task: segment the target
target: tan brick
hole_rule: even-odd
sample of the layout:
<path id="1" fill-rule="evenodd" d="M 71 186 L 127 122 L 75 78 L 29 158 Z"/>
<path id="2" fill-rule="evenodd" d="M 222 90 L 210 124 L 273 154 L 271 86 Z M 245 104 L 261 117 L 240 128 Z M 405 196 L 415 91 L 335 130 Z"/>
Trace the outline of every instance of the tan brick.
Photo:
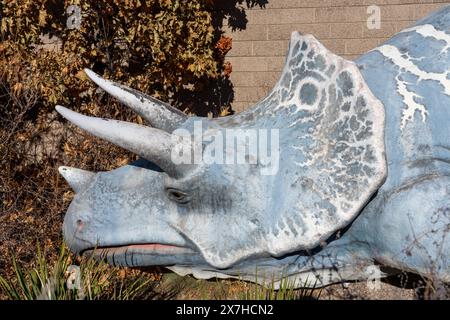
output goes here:
<path id="1" fill-rule="evenodd" d="M 253 55 L 256 56 L 284 56 L 286 55 L 289 42 L 288 40 L 281 40 L 279 41 L 257 41 L 253 42 Z"/>
<path id="2" fill-rule="evenodd" d="M 334 23 L 330 25 L 330 38 L 345 39 L 362 38 L 363 36 L 363 29 L 367 25 L 363 22 L 359 22 L 355 23 Z"/>
<path id="3" fill-rule="evenodd" d="M 285 58 L 284 56 L 280 56 L 278 57 L 269 57 L 268 60 L 268 71 L 280 71 L 283 69 L 285 62 Z"/>
<path id="4" fill-rule="evenodd" d="M 233 110 L 237 113 L 241 112 L 246 110 L 253 105 L 253 102 L 242 102 L 236 101 L 231 104 L 232 110 Z"/>
<path id="5" fill-rule="evenodd" d="M 353 61 L 357 59 L 357 58 L 361 56 L 359 54 L 355 55 L 344 54 L 346 55 L 342 55 L 342 57 L 348 60 Z"/>
<path id="6" fill-rule="evenodd" d="M 227 59 L 231 62 L 233 68 L 233 72 L 249 71 L 253 72 L 264 71 L 277 71 L 281 70 L 284 64 L 284 57 L 231 57 Z"/>
<path id="7" fill-rule="evenodd" d="M 241 72 L 233 71 L 230 76 L 230 79 L 234 87 L 258 86 L 261 86 L 257 84 L 256 85 L 255 76 L 257 74 L 264 73 L 266 72 L 262 72 L 240 71 Z"/>
<path id="8" fill-rule="evenodd" d="M 271 72 L 232 72 L 230 79 L 234 86 L 239 87 L 268 87 L 272 88 L 279 79 L 280 75 L 280 71 L 275 71 Z"/>
<path id="9" fill-rule="evenodd" d="M 442 3 L 436 3 L 434 4 L 427 4 L 417 5 L 415 8 L 414 20 L 418 20 L 423 18 L 444 6 L 443 5 Z"/>
<path id="10" fill-rule="evenodd" d="M 432 0 L 364 0 L 363 3 L 368 6 L 373 5 L 390 5 L 405 4 L 424 3 L 431 3 L 434 1 Z"/>
<path id="11" fill-rule="evenodd" d="M 234 90 L 234 101 L 239 102 L 251 102 L 258 101 L 263 98 L 267 95 L 271 88 L 263 87 L 235 87 Z"/>
<path id="12" fill-rule="evenodd" d="M 228 57 L 245 56 L 249 56 L 253 55 L 253 51 L 252 49 L 253 45 L 251 41 L 233 41 L 232 44 L 232 48 L 227 54 Z"/>
<path id="13" fill-rule="evenodd" d="M 233 37 L 233 41 L 237 41 L 260 40 L 268 40 L 267 35 L 268 31 L 267 30 L 268 26 L 264 25 L 247 25 L 245 29 L 243 30 L 233 31 L 230 27 L 226 26 L 223 28 L 224 34 Z"/>
<path id="14" fill-rule="evenodd" d="M 319 1 L 315 0 L 275 0 L 271 1 L 267 1 L 269 2 L 264 6 L 268 9 L 285 8 L 300 8 L 315 7 Z"/>
<path id="15" fill-rule="evenodd" d="M 298 31 L 302 33 L 312 34 L 319 39 L 326 39 L 330 37 L 330 25 L 326 23 L 318 23 L 314 24 L 296 24 L 274 25 L 268 25 L 268 40 L 281 40 L 290 39 L 291 33 L 294 31 Z"/>
<path id="16" fill-rule="evenodd" d="M 329 50 L 334 53 L 339 55 L 344 54 L 345 54 L 345 40 L 341 39 L 334 39 L 332 40 L 326 40 L 322 41 L 322 44 Z"/>
<path id="17" fill-rule="evenodd" d="M 409 20 L 413 20 L 415 15 L 415 6 L 417 5 L 412 4 L 414 5 L 391 5 L 381 6 L 381 17 L 382 21 L 388 21 Z"/>
<path id="18" fill-rule="evenodd" d="M 360 6 L 363 0 L 269 0 L 264 6 L 265 9 L 286 8 L 310 8 L 325 7 L 348 6 L 350 5 L 355 6 Z M 264 10 L 259 6 L 255 6 L 250 10 Z"/>
<path id="19" fill-rule="evenodd" d="M 412 26 L 415 22 L 416 21 L 410 21 L 404 20 L 406 21 L 399 21 L 395 23 L 395 29 L 396 27 L 395 33 L 397 33 L 403 30 Z"/>
<path id="20" fill-rule="evenodd" d="M 397 26 L 396 22 L 381 21 L 380 28 L 381 29 L 369 29 L 366 25 L 363 29 L 363 38 L 384 38 L 393 36 L 396 32 L 397 28 L 395 27 Z"/>
<path id="21" fill-rule="evenodd" d="M 345 40 L 345 54 L 355 55 L 356 54 L 362 54 L 373 49 L 378 46 L 381 41 L 381 39 L 373 38 L 371 39 L 349 39 Z"/>
<path id="22" fill-rule="evenodd" d="M 269 72 L 262 72 L 254 73 L 253 81 L 254 81 L 255 86 L 259 86 L 273 88 L 276 83 L 279 79 L 281 75 L 281 72 L 282 68 L 280 68 L 280 70 Z"/>
<path id="23" fill-rule="evenodd" d="M 227 59 L 232 63 L 233 72 L 248 71 L 254 72 L 263 71 L 268 71 L 268 59 L 265 57 L 231 57 Z"/>
<path id="24" fill-rule="evenodd" d="M 350 22 L 367 21 L 367 16 L 366 7 L 327 7 L 325 8 L 319 8 L 315 9 L 316 11 L 316 21 L 324 23 L 325 22 Z"/>
<path id="25" fill-rule="evenodd" d="M 278 24 L 301 23 L 310 23 L 314 22 L 315 9 L 311 8 L 294 8 L 290 9 L 278 9 L 256 10 L 247 10 L 246 12 L 248 21 L 248 25 L 257 25 Z"/>

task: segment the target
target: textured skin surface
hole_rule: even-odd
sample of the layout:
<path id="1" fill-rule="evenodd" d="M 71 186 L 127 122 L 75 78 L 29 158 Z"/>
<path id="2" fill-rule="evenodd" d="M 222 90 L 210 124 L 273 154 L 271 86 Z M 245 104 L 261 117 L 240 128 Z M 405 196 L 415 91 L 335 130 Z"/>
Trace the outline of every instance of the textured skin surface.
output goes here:
<path id="1" fill-rule="evenodd" d="M 171 132 L 175 126 L 194 133 L 196 120 L 209 130 L 206 135 L 232 128 L 279 128 L 280 154 L 279 169 L 276 175 L 260 175 L 261 163 L 236 165 L 200 164 L 185 167 L 173 175 L 167 157 L 149 152 L 142 138 L 123 139 L 122 124 L 116 125 L 111 121 L 92 120 L 59 107 L 61 114 L 84 129 L 134 151 L 137 140 L 142 150 L 139 154 L 147 159 L 112 171 L 91 174 L 64 167 L 61 172 L 77 192 L 65 218 L 63 235 L 73 251 L 80 252 L 100 246 L 111 263 L 132 266 L 163 265 L 180 274 L 193 274 L 198 278 L 233 277 L 254 281 L 257 272 L 259 281 L 277 281 L 286 274 L 300 286 L 370 278 L 375 264 L 413 272 L 450 282 L 450 13 L 450 5 L 441 10 L 400 33 L 383 45 L 359 58 L 355 64 L 330 53 L 312 36 L 293 33 L 285 68 L 280 80 L 269 96 L 249 110 L 234 116 L 219 119 L 191 118 L 185 119 L 159 104 L 161 121 L 154 121 L 153 126 Z M 143 104 L 133 108 L 143 113 L 146 96 L 98 79 L 92 72 L 89 76 L 104 89 L 126 103 L 133 105 L 133 99 Z M 149 136 L 151 151 L 157 142 Z M 165 139 L 165 132 L 157 134 Z"/>

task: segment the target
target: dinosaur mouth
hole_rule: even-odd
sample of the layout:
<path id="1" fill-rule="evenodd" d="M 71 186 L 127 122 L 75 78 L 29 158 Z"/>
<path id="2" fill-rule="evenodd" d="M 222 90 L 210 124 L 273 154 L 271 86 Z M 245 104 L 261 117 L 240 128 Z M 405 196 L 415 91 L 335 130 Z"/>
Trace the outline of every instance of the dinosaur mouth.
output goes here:
<path id="1" fill-rule="evenodd" d="M 117 246 L 100 246 L 84 249 L 79 255 L 91 255 L 98 256 L 102 257 L 110 255 L 116 255 L 127 254 L 128 252 L 132 252 L 145 254 L 168 255 L 194 253 L 194 252 L 191 248 L 173 245 L 157 243 L 149 243 L 145 244 L 132 244 Z"/>
<path id="2" fill-rule="evenodd" d="M 182 263 L 191 264 L 198 260 L 198 254 L 192 249 L 184 246 L 156 243 L 147 243 L 143 244 L 131 244 L 116 246 L 101 246 L 93 247 L 83 250 L 79 255 L 86 255 L 94 258 L 97 260 L 103 260 L 115 266 L 135 267 L 156 266 L 161 266 L 174 265 L 181 262 Z"/>

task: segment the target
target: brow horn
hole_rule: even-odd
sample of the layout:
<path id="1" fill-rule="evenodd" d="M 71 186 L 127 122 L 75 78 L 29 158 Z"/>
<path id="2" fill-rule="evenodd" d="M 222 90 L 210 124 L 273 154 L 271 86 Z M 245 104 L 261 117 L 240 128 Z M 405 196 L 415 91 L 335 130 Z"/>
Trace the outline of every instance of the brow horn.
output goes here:
<path id="1" fill-rule="evenodd" d="M 125 86 L 102 78 L 94 72 L 88 69 L 83 70 L 91 80 L 104 90 L 147 120 L 152 127 L 164 130 L 164 131 L 171 132 L 177 128 L 187 119 L 186 115 L 177 109 L 159 100 L 144 94 L 138 91 Z"/>
<path id="2" fill-rule="evenodd" d="M 172 134 L 166 132 L 162 130 L 122 121 L 85 116 L 61 106 L 56 106 L 56 110 L 65 118 L 82 129 L 97 137 L 101 138 L 130 151 L 155 164 L 165 171 L 169 176 L 178 177 L 182 175 L 181 167 L 177 166 L 171 159 L 171 152 L 177 140 L 172 138 Z"/>

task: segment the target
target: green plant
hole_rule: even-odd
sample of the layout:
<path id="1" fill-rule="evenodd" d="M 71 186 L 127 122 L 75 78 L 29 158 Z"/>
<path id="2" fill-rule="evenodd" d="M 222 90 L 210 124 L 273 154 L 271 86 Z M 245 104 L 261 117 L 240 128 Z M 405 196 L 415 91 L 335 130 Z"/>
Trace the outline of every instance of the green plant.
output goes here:
<path id="1" fill-rule="evenodd" d="M 80 299 L 93 300 L 105 299 L 112 300 L 128 300 L 158 298 L 166 297 L 156 291 L 157 283 L 143 273 L 136 271 L 129 271 L 128 274 L 122 269 L 111 267 L 102 261 L 97 261 L 92 258 L 80 259 L 79 266 L 80 287 L 71 289 L 68 285 L 69 272 L 74 256 L 62 244 L 57 261 L 50 267 L 38 245 L 36 259 L 34 265 L 31 269 L 25 270 L 19 265 L 13 256 L 12 263 L 15 276 L 9 279 L 0 276 L 0 288 L 8 299 L 19 300 L 33 300 L 37 299 L 52 300 L 76 300 Z"/>
<path id="2" fill-rule="evenodd" d="M 246 300 L 306 300 L 319 299 L 322 291 L 316 288 L 317 282 L 311 283 L 307 277 L 299 289 L 296 277 L 290 277 L 283 275 L 279 281 L 277 289 L 276 286 L 276 282 L 273 278 L 268 281 L 264 276 L 263 281 L 262 280 L 263 285 L 253 284 L 247 289 L 242 291 L 239 299 Z M 258 282 L 258 273 L 257 271 L 255 281 Z"/>

